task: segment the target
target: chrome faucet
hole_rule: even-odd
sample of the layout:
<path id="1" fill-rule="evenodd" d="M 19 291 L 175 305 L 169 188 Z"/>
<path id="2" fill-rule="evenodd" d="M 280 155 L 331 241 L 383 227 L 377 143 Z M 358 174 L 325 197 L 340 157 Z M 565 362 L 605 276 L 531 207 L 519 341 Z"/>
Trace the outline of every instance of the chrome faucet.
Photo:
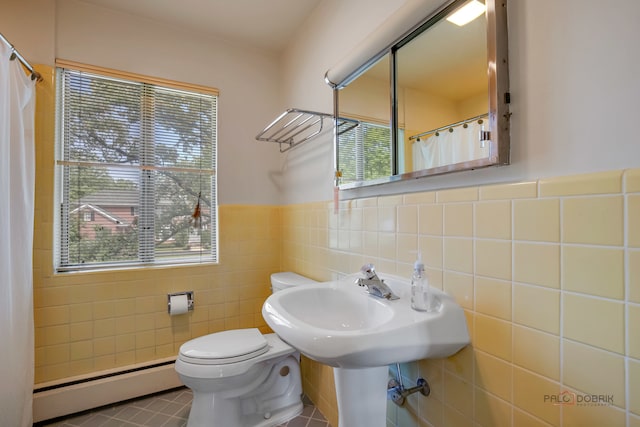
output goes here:
<path id="1" fill-rule="evenodd" d="M 391 300 L 399 299 L 398 295 L 395 295 L 389 286 L 381 279 L 377 275 L 373 264 L 366 264 L 360 268 L 365 277 L 363 278 L 358 278 L 355 283 L 360 286 L 366 287 L 368 293 L 374 296 Z"/>

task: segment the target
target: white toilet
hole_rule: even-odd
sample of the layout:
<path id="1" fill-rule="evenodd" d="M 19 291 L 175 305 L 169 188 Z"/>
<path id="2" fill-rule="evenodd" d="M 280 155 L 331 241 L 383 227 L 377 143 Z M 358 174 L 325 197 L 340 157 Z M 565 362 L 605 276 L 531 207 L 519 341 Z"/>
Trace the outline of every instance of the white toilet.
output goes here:
<path id="1" fill-rule="evenodd" d="M 269 427 L 278 425 L 300 414 L 303 406 L 301 399 L 302 391 L 298 352 L 274 334 L 262 335 L 257 328 L 229 330 L 200 337 L 184 343 L 180 348 L 175 368 L 182 382 L 193 391 L 193 399 L 187 427 Z M 285 288 L 315 282 L 311 279 L 289 272 L 271 274 L 272 291 L 276 292 Z"/>

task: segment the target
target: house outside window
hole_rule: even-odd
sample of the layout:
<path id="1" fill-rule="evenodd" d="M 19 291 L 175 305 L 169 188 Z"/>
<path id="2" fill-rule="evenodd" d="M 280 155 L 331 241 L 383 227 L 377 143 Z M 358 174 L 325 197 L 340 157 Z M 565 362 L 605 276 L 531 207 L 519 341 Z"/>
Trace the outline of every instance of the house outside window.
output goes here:
<path id="1" fill-rule="evenodd" d="M 58 68 L 57 117 L 58 124 L 56 174 L 58 209 L 56 220 L 56 269 L 61 271 L 124 267 L 135 265 L 217 262 L 217 222 L 216 159 L 217 91 L 191 90 L 157 83 L 157 79 L 128 75 L 124 78 L 81 67 L 70 67 L 65 65 Z"/>

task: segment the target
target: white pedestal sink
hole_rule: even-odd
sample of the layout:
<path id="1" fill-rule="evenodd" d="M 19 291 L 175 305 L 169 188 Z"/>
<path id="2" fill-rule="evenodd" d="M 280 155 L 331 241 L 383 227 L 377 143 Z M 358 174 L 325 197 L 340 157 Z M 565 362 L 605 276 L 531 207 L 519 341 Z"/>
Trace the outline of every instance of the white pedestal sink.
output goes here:
<path id="1" fill-rule="evenodd" d="M 439 310 L 434 312 L 420 312 L 412 310 L 410 302 L 410 284 L 407 279 L 381 274 L 380 276 L 400 299 L 388 300 L 372 296 L 364 289 L 353 284 L 358 275 L 352 275 L 337 281 L 307 285 L 285 290 L 272 294 L 264 303 L 262 313 L 267 323 L 280 337 L 309 358 L 334 367 L 339 416 L 339 427 L 384 427 L 386 423 L 386 392 L 388 377 L 388 365 L 430 358 L 446 357 L 455 353 L 470 342 L 463 310 L 451 297 L 436 289 L 430 289 L 441 302 Z"/>
<path id="2" fill-rule="evenodd" d="M 333 367 L 338 405 L 339 427 L 386 427 L 386 403 L 388 376 L 388 366 L 354 369 Z"/>

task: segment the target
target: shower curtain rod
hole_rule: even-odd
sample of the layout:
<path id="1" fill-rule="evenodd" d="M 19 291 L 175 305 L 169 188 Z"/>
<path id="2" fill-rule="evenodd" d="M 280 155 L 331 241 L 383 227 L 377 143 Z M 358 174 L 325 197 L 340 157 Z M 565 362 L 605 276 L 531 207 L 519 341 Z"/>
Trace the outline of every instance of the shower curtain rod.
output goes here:
<path id="1" fill-rule="evenodd" d="M 33 69 L 33 68 L 28 62 L 17 50 L 5 37 L 1 32 L 0 35 L 0 39 L 8 45 L 12 51 L 12 55 L 11 55 L 10 59 L 13 60 L 17 58 L 21 63 L 31 74 L 31 79 L 39 81 L 41 80 L 41 75 Z"/>
<path id="2" fill-rule="evenodd" d="M 415 135 L 409 137 L 409 140 L 418 139 L 423 136 L 441 131 L 447 129 L 453 128 L 453 127 L 472 122 L 483 118 L 488 116 L 488 112 L 480 115 L 463 120 L 452 124 L 434 129 Z"/>

